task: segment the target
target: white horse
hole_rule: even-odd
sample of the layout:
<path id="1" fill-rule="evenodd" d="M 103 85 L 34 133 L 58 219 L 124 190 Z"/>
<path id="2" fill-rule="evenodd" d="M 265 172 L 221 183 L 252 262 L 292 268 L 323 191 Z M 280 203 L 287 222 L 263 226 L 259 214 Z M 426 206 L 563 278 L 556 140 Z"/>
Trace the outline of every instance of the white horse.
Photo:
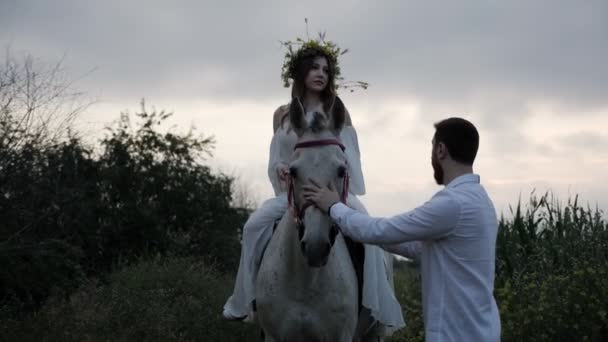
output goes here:
<path id="1" fill-rule="evenodd" d="M 279 223 L 267 248 L 258 273 L 256 289 L 257 319 L 265 334 L 266 341 L 306 341 L 351 342 L 355 336 L 358 314 L 358 287 L 356 275 L 345 241 L 330 218 L 317 208 L 306 203 L 301 196 L 301 187 L 312 178 L 320 184 L 332 184 L 344 194 L 348 193 L 348 174 L 343 147 L 337 139 L 345 121 L 345 108 L 340 99 L 336 98 L 328 117 L 320 113 L 315 113 L 306 119 L 302 104 L 297 98 L 291 102 L 289 115 L 290 123 L 299 138 L 290 165 L 289 200 L 290 208 Z"/>

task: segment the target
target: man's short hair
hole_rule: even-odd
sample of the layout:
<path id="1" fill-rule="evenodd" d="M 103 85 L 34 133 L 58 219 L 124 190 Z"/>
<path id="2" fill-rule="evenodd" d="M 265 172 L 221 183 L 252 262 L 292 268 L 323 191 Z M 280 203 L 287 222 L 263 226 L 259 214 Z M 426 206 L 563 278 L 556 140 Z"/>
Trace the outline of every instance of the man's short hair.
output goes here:
<path id="1" fill-rule="evenodd" d="M 479 135 L 477 130 L 471 122 L 461 118 L 453 117 L 441 121 L 434 124 L 436 131 L 434 137 L 435 144 L 442 142 L 446 147 L 452 159 L 459 162 L 469 165 L 473 165 L 479 146 Z"/>

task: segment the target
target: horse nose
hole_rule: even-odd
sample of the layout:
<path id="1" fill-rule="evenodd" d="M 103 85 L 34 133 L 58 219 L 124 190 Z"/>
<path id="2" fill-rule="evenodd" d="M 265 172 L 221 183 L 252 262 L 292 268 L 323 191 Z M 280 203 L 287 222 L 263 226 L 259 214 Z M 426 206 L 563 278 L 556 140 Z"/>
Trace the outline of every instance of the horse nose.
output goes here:
<path id="1" fill-rule="evenodd" d="M 324 243 L 321 250 L 321 255 L 322 259 L 326 260 L 328 255 L 329 255 L 332 245 L 330 242 L 326 242 L 328 243 Z"/>
<path id="2" fill-rule="evenodd" d="M 300 245 L 302 253 L 305 257 L 307 261 L 309 266 L 314 267 L 320 267 L 324 266 L 327 262 L 332 246 L 329 242 L 318 245 L 314 248 L 311 246 L 306 244 L 303 240 Z"/>
<path id="3" fill-rule="evenodd" d="M 315 264 L 310 266 L 320 267 L 325 266 L 327 263 L 328 259 L 331 249 L 332 245 L 328 242 L 329 243 L 324 243 L 320 246 L 319 250 L 318 255 L 315 256 L 314 261 Z"/>
<path id="4" fill-rule="evenodd" d="M 328 255 L 332 246 L 331 242 L 327 242 L 327 243 L 320 244 L 322 245 L 318 248 L 318 251 L 316 251 L 319 256 L 324 257 Z M 312 250 L 308 251 L 307 250 L 307 245 L 305 241 L 301 241 L 300 246 L 303 255 L 305 255 L 316 252 Z"/>

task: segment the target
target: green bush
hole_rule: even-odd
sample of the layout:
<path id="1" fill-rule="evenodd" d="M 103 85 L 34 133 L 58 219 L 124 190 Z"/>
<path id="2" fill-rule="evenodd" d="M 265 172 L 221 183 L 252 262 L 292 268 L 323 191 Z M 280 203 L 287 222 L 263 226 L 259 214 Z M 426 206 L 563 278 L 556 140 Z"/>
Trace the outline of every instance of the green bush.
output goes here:
<path id="1" fill-rule="evenodd" d="M 192 258 L 158 258 L 126 267 L 110 275 L 108 285 L 90 282 L 71 295 L 68 301 L 54 296 L 42 309 L 25 321 L 6 321 L 1 328 L 6 335 L 0 336 L 0 340 L 39 341 L 241 341 L 259 341 L 261 332 L 252 325 L 240 322 L 227 322 L 221 318 L 222 306 L 233 288 L 233 279 L 218 272 L 212 267 Z"/>
<path id="2" fill-rule="evenodd" d="M 74 140 L 42 149 L 38 146 L 27 144 L 19 149 L 0 149 L 0 159 L 7 161 L 0 169 L 0 187 L 2 191 L 0 198 L 0 215 L 2 223 L 0 227 L 0 262 L 3 266 L 0 270 L 0 305 L 19 299 L 25 304 L 22 308 L 35 308 L 53 291 L 69 292 L 78 287 L 85 276 L 87 268 L 85 262 L 89 244 L 98 245 L 95 240 L 84 238 L 92 226 L 86 224 L 85 216 L 94 214 L 91 185 L 95 170 L 85 151 Z"/>
<path id="3" fill-rule="evenodd" d="M 52 293 L 61 292 L 66 296 L 90 276 L 103 280 L 103 275 L 115 268 L 151 255 L 197 256 L 233 272 L 238 265 L 240 246 L 237 233 L 249 214 L 248 208 L 232 208 L 231 177 L 214 173 L 202 163 L 213 147 L 213 139 L 194 136 L 191 132 L 186 134 L 160 133 L 160 126 L 171 116 L 163 112 L 147 112 L 143 106 L 134 125 L 125 113 L 116 124 L 108 129 L 109 133 L 95 153 L 76 138 L 51 145 L 37 145 L 35 141 L 17 146 L 6 146 L 0 142 L 0 247 L 0 320 L 34 310 Z M 17 129 L 7 124 L 2 129 Z"/>

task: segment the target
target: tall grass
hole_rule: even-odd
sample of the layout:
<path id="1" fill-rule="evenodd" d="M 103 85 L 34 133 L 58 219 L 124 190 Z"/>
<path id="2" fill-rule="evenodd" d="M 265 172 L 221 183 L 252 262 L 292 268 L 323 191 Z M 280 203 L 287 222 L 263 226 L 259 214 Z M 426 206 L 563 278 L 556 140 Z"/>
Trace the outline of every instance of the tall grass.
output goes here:
<path id="1" fill-rule="evenodd" d="M 504 341 L 608 341 L 608 225 L 600 209 L 581 206 L 578 195 L 563 205 L 548 193 L 539 197 L 533 194 L 528 205 L 524 210 L 519 202 L 511 220 L 501 218 L 497 244 L 496 283 L 496 297 L 500 308 Z"/>
<path id="2" fill-rule="evenodd" d="M 391 337 L 389 341 L 394 342 L 424 342 L 424 328 L 423 323 L 420 278 L 419 265 L 409 261 L 395 260 L 394 271 L 395 295 L 402 307 L 403 316 L 406 323 L 406 327 L 398 331 Z"/>

